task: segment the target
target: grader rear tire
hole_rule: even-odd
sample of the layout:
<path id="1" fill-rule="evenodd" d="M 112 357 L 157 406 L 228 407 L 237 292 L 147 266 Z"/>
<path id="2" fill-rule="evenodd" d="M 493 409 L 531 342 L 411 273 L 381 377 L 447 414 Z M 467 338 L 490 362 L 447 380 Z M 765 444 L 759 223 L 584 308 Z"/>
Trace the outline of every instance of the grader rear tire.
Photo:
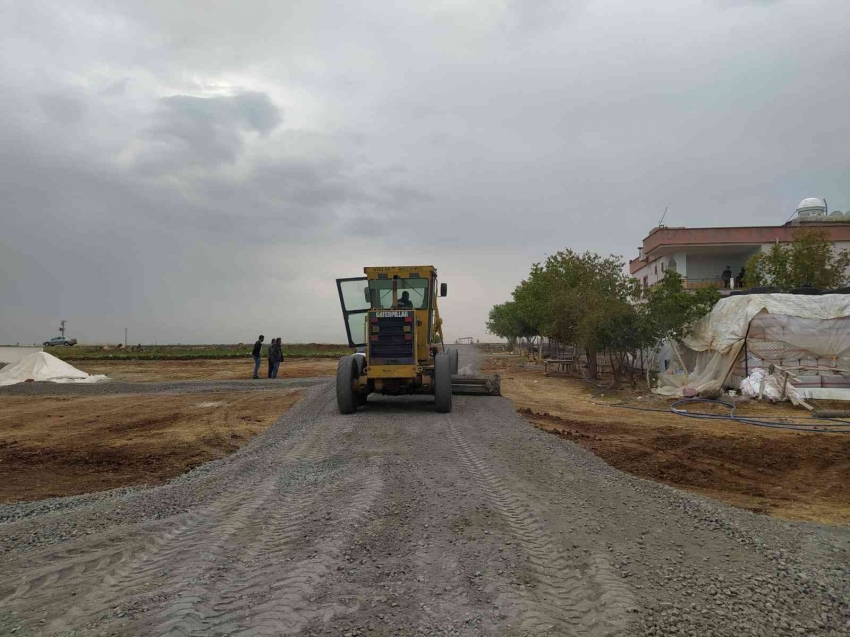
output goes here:
<path id="1" fill-rule="evenodd" d="M 437 354 L 435 358 L 434 381 L 435 408 L 437 413 L 450 413 L 452 410 L 452 401 L 451 362 L 448 354 Z"/>
<path id="2" fill-rule="evenodd" d="M 359 368 L 354 356 L 346 356 L 341 358 L 338 367 L 336 379 L 336 389 L 338 408 L 341 414 L 352 414 L 356 412 L 358 404 L 358 396 L 353 387 L 355 381 L 359 376 Z"/>
<path id="3" fill-rule="evenodd" d="M 452 375 L 457 375 L 459 368 L 459 351 L 454 348 L 447 350 L 450 360 L 450 367 Z"/>

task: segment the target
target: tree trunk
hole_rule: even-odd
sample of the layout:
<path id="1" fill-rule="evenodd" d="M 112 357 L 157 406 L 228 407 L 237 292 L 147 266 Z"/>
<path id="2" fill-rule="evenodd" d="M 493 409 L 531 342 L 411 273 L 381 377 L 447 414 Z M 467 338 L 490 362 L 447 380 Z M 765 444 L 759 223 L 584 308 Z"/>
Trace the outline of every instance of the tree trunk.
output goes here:
<path id="1" fill-rule="evenodd" d="M 587 360 L 588 374 L 590 380 L 595 380 L 597 376 L 596 353 L 593 348 L 586 348 L 585 352 Z"/>
<path id="2" fill-rule="evenodd" d="M 619 359 L 619 355 L 616 360 L 613 353 L 614 352 L 609 352 L 609 359 L 611 363 L 612 368 L 613 382 L 612 388 L 616 390 L 620 390 L 621 380 L 621 367 L 622 359 Z"/>

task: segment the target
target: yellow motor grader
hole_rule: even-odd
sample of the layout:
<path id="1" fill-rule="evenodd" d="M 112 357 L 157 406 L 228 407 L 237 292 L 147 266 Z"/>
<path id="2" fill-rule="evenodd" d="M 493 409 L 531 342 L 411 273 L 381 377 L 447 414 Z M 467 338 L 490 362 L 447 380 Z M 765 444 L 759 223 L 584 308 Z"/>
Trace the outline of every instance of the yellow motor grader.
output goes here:
<path id="1" fill-rule="evenodd" d="M 500 395 L 499 377 L 458 376 L 458 349 L 445 349 L 437 298 L 447 296 L 447 283 L 438 284 L 436 269 L 432 266 L 396 266 L 392 267 L 364 267 L 365 277 L 336 279 L 350 347 L 355 348 L 355 354 L 343 357 L 339 362 L 336 381 L 337 404 L 341 413 L 350 414 L 366 403 L 369 393 L 379 393 L 387 395 L 420 394 L 434 394 L 436 412 L 447 413 L 452 410 L 452 393 L 470 393 Z"/>

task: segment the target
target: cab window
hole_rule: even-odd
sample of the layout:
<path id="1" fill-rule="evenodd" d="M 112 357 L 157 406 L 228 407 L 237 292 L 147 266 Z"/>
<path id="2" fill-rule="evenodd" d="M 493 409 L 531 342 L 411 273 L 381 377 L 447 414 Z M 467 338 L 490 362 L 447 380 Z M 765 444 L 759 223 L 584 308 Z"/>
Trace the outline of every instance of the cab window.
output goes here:
<path id="1" fill-rule="evenodd" d="M 429 305 L 429 280 L 425 278 L 370 279 L 369 284 L 372 303 L 372 307 L 378 309 L 402 309 L 406 308 L 417 309 L 427 309 Z M 395 305 L 394 302 L 394 291 L 395 293 Z"/>

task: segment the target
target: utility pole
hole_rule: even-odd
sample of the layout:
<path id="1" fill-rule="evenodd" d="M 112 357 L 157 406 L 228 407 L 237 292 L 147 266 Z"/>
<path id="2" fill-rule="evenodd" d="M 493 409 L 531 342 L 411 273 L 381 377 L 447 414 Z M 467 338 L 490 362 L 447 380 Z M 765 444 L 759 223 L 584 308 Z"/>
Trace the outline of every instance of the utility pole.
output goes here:
<path id="1" fill-rule="evenodd" d="M 128 342 L 128 328 L 125 327 L 124 330 L 125 332 L 124 345 L 126 349 Z"/>
<path id="2" fill-rule="evenodd" d="M 63 338 L 65 335 L 65 325 L 67 321 L 65 320 L 60 320 L 60 334 Z"/>

